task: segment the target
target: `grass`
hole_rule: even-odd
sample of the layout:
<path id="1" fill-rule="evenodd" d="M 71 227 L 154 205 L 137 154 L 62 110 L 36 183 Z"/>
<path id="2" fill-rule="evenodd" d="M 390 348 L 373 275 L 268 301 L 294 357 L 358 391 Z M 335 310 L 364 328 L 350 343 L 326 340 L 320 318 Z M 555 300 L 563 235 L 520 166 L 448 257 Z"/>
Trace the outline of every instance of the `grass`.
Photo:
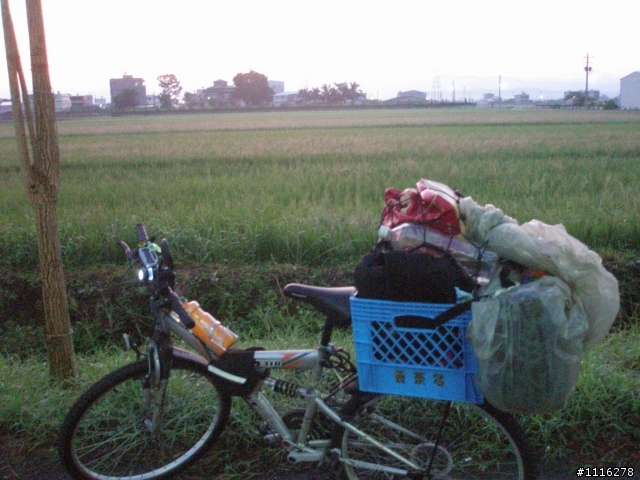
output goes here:
<path id="1" fill-rule="evenodd" d="M 592 461 L 594 466 L 609 465 L 627 465 L 640 461 L 636 448 L 640 426 L 640 379 L 637 366 L 640 362 L 640 330 L 637 326 L 611 335 L 586 355 L 582 374 L 566 408 L 552 415 L 522 416 L 521 420 L 527 431 L 528 438 L 537 450 L 544 452 L 544 458 L 569 455 Z M 79 375 L 77 381 L 60 386 L 41 387 L 49 382 L 46 365 L 40 357 L 20 361 L 0 355 L 0 403 L 3 409 L 0 431 L 7 431 L 18 438 L 20 443 L 29 449 L 50 448 L 66 410 L 80 393 L 101 376 L 133 359 L 131 354 L 112 349 L 78 359 Z M 216 470 L 216 465 L 233 465 L 231 472 L 240 476 L 264 472 L 274 468 L 274 451 L 265 447 L 261 436 L 255 427 L 261 423 L 243 403 L 237 401 L 234 405 L 230 427 L 224 433 L 221 446 L 197 467 L 199 474 L 206 474 L 206 469 Z M 313 347 L 317 337 L 313 321 L 308 317 L 280 335 L 265 340 L 241 336 L 243 346 L 263 344 L 268 348 Z M 283 412 L 295 406 L 285 396 L 271 396 L 276 408 Z M 337 345 L 349 345 L 350 335 L 341 334 L 335 338 Z M 243 451 L 252 451 L 251 459 L 236 454 Z M 223 445 L 232 449 L 226 452 Z"/>
<path id="2" fill-rule="evenodd" d="M 640 456 L 634 447 L 640 439 L 640 378 L 638 367 L 640 363 L 640 329 L 636 318 L 636 324 L 631 328 L 611 334 L 585 356 L 582 373 L 566 407 L 552 415 L 526 417 L 523 423 L 530 435 L 531 440 L 541 449 L 551 455 L 559 456 L 572 455 L 587 459 L 595 466 L 606 464 L 619 464 L 623 458 L 628 462 L 640 462 Z"/>
<path id="3" fill-rule="evenodd" d="M 449 184 L 482 204 L 493 203 L 522 222 L 535 218 L 550 223 L 564 223 L 570 233 L 596 249 L 628 250 L 640 247 L 638 184 L 640 149 L 640 115 L 628 112 L 457 112 L 409 110 L 361 112 L 301 112 L 284 114 L 218 115 L 112 119 L 61 122 L 59 127 L 62 164 L 62 187 L 58 207 L 65 262 L 68 268 L 85 268 L 91 265 L 120 262 L 116 240 L 132 238 L 132 224 L 143 220 L 151 232 L 173 238 L 179 256 L 187 261 L 242 263 L 269 262 L 324 265 L 356 258 L 373 242 L 385 187 L 412 187 L 419 178 L 429 178 Z M 34 269 L 36 259 L 32 216 L 17 167 L 16 147 L 8 125 L 0 125 L 0 148 L 6 153 L 0 161 L 0 211 L 4 212 L 0 226 L 0 265 L 16 270 Z"/>
<path id="4" fill-rule="evenodd" d="M 440 110 L 400 109 L 395 110 L 382 109 L 365 111 L 357 110 L 281 112 L 244 113 L 187 115 L 116 117 L 106 117 L 98 119 L 81 118 L 58 123 L 58 131 L 61 136 L 74 135 L 95 135 L 145 133 L 153 132 L 162 133 L 201 131 L 228 131 L 302 129 L 389 126 L 476 125 L 553 124 L 570 124 L 616 122 L 637 122 L 637 113 L 606 111 L 530 110 L 505 110 L 445 109 Z M 3 122 L 0 126 L 0 138 L 12 138 L 14 134 L 13 124 Z"/>
<path id="5" fill-rule="evenodd" d="M 381 110 L 377 111 L 303 112 L 89 119 L 59 122 L 63 186 L 58 205 L 65 264 L 68 271 L 95 271 L 123 261 L 116 240 L 134 241 L 133 224 L 143 221 L 151 234 L 168 237 L 178 261 L 226 272 L 258 264 L 277 269 L 280 264 L 314 269 L 352 265 L 373 243 L 383 203 L 382 195 L 386 187 L 407 188 L 423 177 L 445 182 L 482 204 L 491 203 L 522 222 L 535 218 L 551 224 L 562 222 L 573 235 L 603 255 L 635 261 L 640 247 L 640 168 L 640 116 L 637 112 Z M 633 446 L 638 445 L 640 336 L 636 309 L 626 328 L 613 333 L 585 357 L 584 371 L 566 408 L 554 415 L 522 418 L 531 439 L 548 455 L 572 453 L 586 459 L 616 461 L 630 448 L 630 460 L 639 461 Z M 45 361 L 39 354 L 27 359 L 0 354 L 0 430 L 16 436 L 25 448 L 48 446 L 68 406 L 92 381 L 131 358 L 113 347 L 78 356 L 79 380 L 60 387 L 43 388 L 49 381 Z M 0 125 L 0 269 L 28 277 L 38 268 L 31 210 L 20 177 L 12 124 Z M 214 280 L 203 285 L 203 295 L 220 296 L 217 300 L 227 319 L 242 309 L 241 336 L 244 347 L 261 343 L 268 348 L 284 348 L 295 344 L 314 346 L 318 328 L 307 312 L 292 319 L 269 298 L 252 298 L 254 289 L 210 293 Z M 226 438 L 229 446 L 237 444 L 253 419 L 248 411 L 240 409 Z M 272 453 L 263 454 L 260 467 L 238 457 L 223 460 L 236 466 L 238 476 L 269 465 Z M 90 285 L 74 285 L 75 291 L 90 291 Z M 20 331 L 27 336 L 36 331 L 27 326 Z M 289 321 L 301 326 L 287 331 Z M 13 300 L 1 296 L 0 305 Z M 259 435 L 249 440 L 259 446 Z M 349 345 L 349 336 L 339 340 Z"/>

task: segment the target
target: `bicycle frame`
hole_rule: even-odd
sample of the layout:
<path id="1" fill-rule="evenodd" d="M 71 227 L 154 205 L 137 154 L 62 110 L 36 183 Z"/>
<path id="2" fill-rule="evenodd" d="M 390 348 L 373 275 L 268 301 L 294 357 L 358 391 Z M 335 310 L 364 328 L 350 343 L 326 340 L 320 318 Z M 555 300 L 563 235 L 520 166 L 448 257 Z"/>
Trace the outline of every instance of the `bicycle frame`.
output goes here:
<path id="1" fill-rule="evenodd" d="M 330 344 L 313 349 L 293 350 L 257 350 L 252 352 L 256 369 L 261 370 L 281 369 L 286 370 L 312 370 L 311 388 L 302 386 L 286 381 L 267 377 L 258 384 L 250 394 L 240 397 L 269 427 L 277 437 L 289 450 L 288 461 L 292 463 L 311 462 L 318 462 L 322 460 L 331 444 L 331 438 L 307 441 L 314 418 L 319 410 L 335 424 L 354 433 L 363 440 L 368 442 L 407 465 L 408 470 L 402 470 L 384 465 L 367 463 L 340 457 L 340 452 L 337 446 L 330 450 L 338 455 L 339 460 L 370 469 L 406 475 L 408 471 L 418 471 L 423 470 L 412 461 L 383 445 L 342 418 L 324 400 L 327 396 L 315 388 L 323 369 L 322 361 L 328 358 L 336 348 Z M 199 352 L 201 356 L 179 349 L 174 349 L 191 358 L 198 356 L 200 363 L 208 363 L 207 369 L 211 374 L 232 382 L 241 382 L 243 379 L 216 366 L 214 356 L 182 323 L 174 312 L 170 311 L 166 314 L 157 313 L 164 331 L 173 333 Z M 265 387 L 282 394 L 303 399 L 305 403 L 305 412 L 297 439 L 277 411 L 262 392 Z M 399 425 L 391 424 L 390 427 L 400 430 L 406 430 Z"/>
<path id="2" fill-rule="evenodd" d="M 270 351 L 255 351 L 254 356 L 257 368 L 280 369 L 312 370 L 311 388 L 302 386 L 283 380 L 267 378 L 248 395 L 242 398 L 269 426 L 275 435 L 286 445 L 290 448 L 289 461 L 293 463 L 304 461 L 320 461 L 324 453 L 324 449 L 329 445 L 329 440 L 321 440 L 320 450 L 308 447 L 306 441 L 319 405 L 324 405 L 329 410 L 324 402 L 322 393 L 315 388 L 323 368 L 321 360 L 329 356 L 334 346 L 318 347 L 318 349 Z M 260 390 L 266 387 L 275 392 L 303 399 L 306 404 L 304 418 L 296 439 L 279 414 Z"/>
<path id="3" fill-rule="evenodd" d="M 348 476 L 361 479 L 359 470 L 378 471 L 411 478 L 444 477 L 460 465 L 462 470 L 482 468 L 495 458 L 496 473 L 510 475 L 517 469 L 520 478 L 534 478 L 536 468 L 527 452 L 526 441 L 516 419 L 488 404 L 471 406 L 468 413 L 456 409 L 453 414 L 461 425 L 445 426 L 452 403 L 416 404 L 409 398 L 399 399 L 380 393 L 359 391 L 355 366 L 347 352 L 331 343 L 333 328 L 349 328 L 355 287 L 322 287 L 292 283 L 283 287 L 284 296 L 306 302 L 326 317 L 318 348 L 309 349 L 263 350 L 257 348 L 212 350 L 190 330 L 197 324 L 184 306 L 184 301 L 173 289 L 175 282 L 172 257 L 166 240 L 161 240 L 159 246 L 149 239 L 142 224 L 137 224 L 138 245 L 132 250 L 124 242 L 120 242 L 132 266 L 143 264 L 137 279 L 149 288 L 151 311 L 155 320 L 154 331 L 144 353 L 125 338 L 125 344 L 138 355 L 138 360 L 118 368 L 98 381 L 79 398 L 69 411 L 61 429 L 59 452 L 66 467 L 75 478 L 105 478 L 101 471 L 128 479 L 132 471 L 141 471 L 140 478 L 168 477 L 200 459 L 223 432 L 232 408 L 232 397 L 240 397 L 266 424 L 265 439 L 284 448 L 291 463 L 315 462 L 331 469 L 343 465 Z M 149 437 L 160 439 L 176 434 L 183 442 L 157 442 L 159 455 L 147 463 L 140 463 L 134 448 Z M 467 425 L 492 426 L 492 434 L 507 449 L 484 448 L 484 433 L 468 428 L 481 441 L 467 441 L 458 431 Z M 303 404 L 281 415 L 272 404 L 267 389 L 296 399 Z M 103 438 L 102 430 L 109 434 L 108 425 L 141 426 L 142 421 L 146 428 L 137 428 L 127 435 L 134 440 L 130 443 Z M 270 375 L 272 370 L 312 372 L 299 383 Z M 193 414 L 195 430 L 187 426 L 190 416 L 182 413 L 183 400 L 191 401 L 187 410 Z M 172 333 L 184 341 L 188 349 L 173 346 Z M 129 398 L 132 391 L 141 408 L 131 408 Z M 124 408 L 102 408 L 102 400 Z M 337 377 L 326 382 L 325 368 Z M 474 455 L 476 444 L 481 446 L 475 463 Z M 106 418 L 104 425 L 94 419 Z"/>
<path id="4" fill-rule="evenodd" d="M 321 393 L 317 390 L 296 386 L 295 394 L 306 401 L 306 406 L 302 424 L 297 439 L 294 439 L 293 434 L 284 422 L 279 414 L 258 387 L 248 396 L 242 398 L 270 427 L 290 450 L 287 459 L 292 463 L 321 461 L 327 452 L 327 448 L 331 446 L 331 438 L 307 441 L 314 417 L 319 410 L 335 424 L 354 433 L 363 440 L 368 442 L 407 465 L 408 470 L 403 470 L 378 464 L 369 463 L 341 458 L 339 448 L 332 449 L 340 461 L 367 468 L 392 473 L 406 475 L 409 470 L 414 471 L 423 470 L 418 465 L 377 441 L 348 422 L 343 420 L 324 400 Z M 276 391 L 278 380 L 270 378 L 264 380 L 263 385 Z M 386 421 L 386 426 L 407 432 L 402 426 Z M 284 352 L 262 352 L 265 357 L 276 357 Z M 312 351 L 299 351 L 311 354 Z"/>

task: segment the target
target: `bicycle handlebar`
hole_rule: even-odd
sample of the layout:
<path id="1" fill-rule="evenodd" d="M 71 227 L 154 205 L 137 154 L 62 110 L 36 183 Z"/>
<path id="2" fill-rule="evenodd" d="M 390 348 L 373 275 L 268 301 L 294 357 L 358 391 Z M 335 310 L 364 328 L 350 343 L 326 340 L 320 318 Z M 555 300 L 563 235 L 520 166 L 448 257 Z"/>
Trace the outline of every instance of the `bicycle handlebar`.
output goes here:
<path id="1" fill-rule="evenodd" d="M 160 274 L 161 267 L 156 259 L 153 266 L 159 271 L 150 278 L 155 287 L 162 285 L 160 289 L 162 293 L 167 296 L 172 309 L 178 316 L 183 325 L 190 330 L 195 326 L 195 322 L 182 304 L 179 297 L 166 282 L 159 284 L 160 280 L 164 276 Z M 149 252 L 147 245 L 150 241 L 144 225 L 140 223 L 135 226 L 135 229 L 138 241 L 138 245 L 132 250 L 124 241 L 120 241 L 119 243 L 129 261 L 134 262 L 141 261 L 144 265 L 146 258 L 141 258 L 140 251 Z M 166 264 L 165 273 L 168 270 L 172 276 L 174 265 L 173 260 L 166 238 L 160 242 L 162 260 Z M 151 254 L 156 258 L 154 253 Z"/>
<path id="2" fill-rule="evenodd" d="M 140 244 L 147 243 L 149 240 L 145 227 L 142 223 L 140 223 L 135 226 L 135 230 L 138 238 L 138 241 Z"/>
<path id="3" fill-rule="evenodd" d="M 136 255 L 124 241 L 120 241 L 119 244 L 123 250 L 127 258 L 131 261 L 135 261 L 136 259 Z"/>

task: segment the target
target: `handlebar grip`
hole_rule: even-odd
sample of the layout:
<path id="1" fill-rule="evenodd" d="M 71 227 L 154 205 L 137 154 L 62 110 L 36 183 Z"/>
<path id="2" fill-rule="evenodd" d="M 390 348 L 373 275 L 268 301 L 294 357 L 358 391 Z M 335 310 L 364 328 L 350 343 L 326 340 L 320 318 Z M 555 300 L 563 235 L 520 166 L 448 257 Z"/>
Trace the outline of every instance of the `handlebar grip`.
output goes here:
<path id="1" fill-rule="evenodd" d="M 128 259 L 131 259 L 131 251 L 130 247 L 123 241 L 121 241 L 120 240 L 119 245 L 123 250 Z"/>
<path id="2" fill-rule="evenodd" d="M 146 231 L 145 226 L 141 223 L 140 223 L 135 226 L 135 230 L 138 238 L 138 242 L 141 243 L 145 243 L 149 241 L 149 238 Z"/>
<path id="3" fill-rule="evenodd" d="M 165 263 L 170 270 L 174 270 L 174 263 L 170 248 L 167 240 L 163 238 L 160 242 L 161 255 Z"/>
<path id="4" fill-rule="evenodd" d="M 186 310 L 182 304 L 178 295 L 172 290 L 170 290 L 169 295 L 171 302 L 172 308 L 178 316 L 180 320 L 186 328 L 191 329 L 195 326 L 195 322 L 190 315 Z"/>

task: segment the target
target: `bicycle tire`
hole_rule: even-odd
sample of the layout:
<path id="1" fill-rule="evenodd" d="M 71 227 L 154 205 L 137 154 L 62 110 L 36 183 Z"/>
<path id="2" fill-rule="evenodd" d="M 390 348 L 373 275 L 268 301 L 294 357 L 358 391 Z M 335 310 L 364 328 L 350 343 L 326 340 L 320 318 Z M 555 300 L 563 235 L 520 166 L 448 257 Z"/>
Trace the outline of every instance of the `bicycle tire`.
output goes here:
<path id="1" fill-rule="evenodd" d="M 160 431 L 154 438 L 145 422 L 149 415 L 145 411 L 143 382 L 149 371 L 147 360 L 143 359 L 123 366 L 106 375 L 83 393 L 71 408 L 62 425 L 59 444 L 59 456 L 72 478 L 86 480 L 145 480 L 172 477 L 193 463 L 209 450 L 220 435 L 229 418 L 231 399 L 218 391 L 212 382 L 205 365 L 186 359 L 173 356 L 171 373 L 164 397 L 163 419 Z"/>
<path id="2" fill-rule="evenodd" d="M 531 454 L 522 428 L 513 415 L 500 411 L 486 402 L 482 405 L 452 403 L 439 436 L 440 419 L 449 402 L 419 398 L 395 396 L 380 396 L 369 402 L 355 396 L 343 407 L 342 415 L 349 423 L 395 451 L 412 460 L 423 469 L 431 468 L 422 477 L 409 467 L 346 429 L 341 434 L 341 454 L 344 465 L 343 476 L 350 480 L 369 480 L 411 478 L 438 478 L 470 480 L 477 479 L 507 479 L 530 480 L 537 477 L 535 456 Z M 372 463 L 398 469 L 397 472 L 376 470 Z M 391 422 L 404 428 L 404 432 L 383 423 Z"/>

